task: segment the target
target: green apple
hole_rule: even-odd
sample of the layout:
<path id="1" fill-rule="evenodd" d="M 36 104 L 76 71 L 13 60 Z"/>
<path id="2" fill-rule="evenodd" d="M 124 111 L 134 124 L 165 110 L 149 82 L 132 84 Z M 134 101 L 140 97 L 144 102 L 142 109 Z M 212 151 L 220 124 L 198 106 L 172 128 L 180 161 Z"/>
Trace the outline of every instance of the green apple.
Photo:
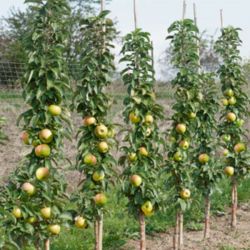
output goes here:
<path id="1" fill-rule="evenodd" d="M 36 190 L 35 186 L 28 182 L 24 183 L 22 186 L 22 190 L 28 194 L 29 196 L 33 196 L 36 192 Z"/>
<path id="2" fill-rule="evenodd" d="M 222 154 L 224 155 L 222 156 L 226 156 L 225 157 L 229 155 L 229 150 L 227 149 L 223 149 Z"/>
<path id="3" fill-rule="evenodd" d="M 115 135 L 115 130 L 113 128 L 109 128 L 108 131 L 108 138 L 113 138 Z"/>
<path id="4" fill-rule="evenodd" d="M 130 177 L 130 181 L 133 186 L 138 187 L 142 184 L 142 178 L 138 175 L 133 175 Z"/>
<path id="5" fill-rule="evenodd" d="M 132 121 L 130 122 L 135 124 L 140 122 L 140 120 L 141 120 L 139 116 L 138 116 L 133 112 L 132 111 L 129 115 L 129 120 Z"/>
<path id="6" fill-rule="evenodd" d="M 140 147 L 139 150 L 139 154 L 142 156 L 147 157 L 149 154 L 146 148 L 144 147 Z"/>
<path id="7" fill-rule="evenodd" d="M 107 153 L 109 150 L 109 146 L 107 142 L 103 141 L 101 142 L 99 142 L 98 145 L 98 151 L 101 153 Z"/>
<path id="8" fill-rule="evenodd" d="M 178 162 L 182 160 L 183 157 L 182 156 L 181 152 L 177 151 L 174 155 L 173 157 L 174 161 Z"/>
<path id="9" fill-rule="evenodd" d="M 206 164 L 209 160 L 209 156 L 205 153 L 201 154 L 200 154 L 198 158 L 199 162 L 202 164 Z"/>
<path id="10" fill-rule="evenodd" d="M 37 222 L 37 218 L 35 217 L 29 217 L 27 220 L 27 221 L 29 224 L 33 224 Z"/>
<path id="11" fill-rule="evenodd" d="M 83 125 L 85 126 L 89 126 L 97 124 L 96 123 L 96 118 L 94 117 L 88 116 L 83 119 Z"/>
<path id="12" fill-rule="evenodd" d="M 128 158 L 130 162 L 133 162 L 137 160 L 137 156 L 136 153 L 132 153 L 134 152 L 128 154 Z"/>
<path id="13" fill-rule="evenodd" d="M 81 229 L 86 228 L 87 224 L 86 218 L 85 220 L 83 217 L 79 216 L 78 215 L 75 219 L 75 225 L 76 227 Z"/>
<path id="14" fill-rule="evenodd" d="M 191 197 L 191 193 L 190 190 L 185 188 L 186 189 L 182 189 L 180 193 L 180 197 L 183 199 L 189 199 Z"/>
<path id="15" fill-rule="evenodd" d="M 46 144 L 41 144 L 35 147 L 35 155 L 40 158 L 45 158 L 49 156 L 51 152 L 50 147 Z"/>
<path id="16" fill-rule="evenodd" d="M 50 173 L 49 168 L 45 167 L 41 167 L 37 169 L 36 172 L 36 176 L 37 180 L 41 180 L 39 181 L 45 180 L 49 177 Z"/>
<path id="17" fill-rule="evenodd" d="M 187 150 L 189 147 L 189 142 L 186 140 L 182 140 L 181 142 L 180 140 L 179 147 L 185 150 Z"/>
<path id="18" fill-rule="evenodd" d="M 151 135 L 152 131 L 152 129 L 148 127 L 146 130 L 146 136 L 149 137 Z"/>
<path id="19" fill-rule="evenodd" d="M 21 134 L 21 140 L 22 140 L 24 144 L 29 145 L 30 144 L 29 139 L 29 135 L 27 131 L 23 131 Z"/>
<path id="20" fill-rule="evenodd" d="M 93 166 L 97 164 L 97 160 L 95 156 L 93 154 L 87 153 L 89 154 L 85 155 L 83 160 L 86 165 L 90 165 Z"/>
<path id="21" fill-rule="evenodd" d="M 177 133 L 182 134 L 184 134 L 186 132 L 186 128 L 187 129 L 185 124 L 179 123 L 181 124 L 177 124 L 176 129 Z"/>
<path id="22" fill-rule="evenodd" d="M 224 135 L 222 135 L 222 139 L 226 142 L 229 142 L 231 140 L 231 136 L 226 134 Z"/>
<path id="23" fill-rule="evenodd" d="M 224 106 L 228 106 L 229 105 L 229 101 L 228 100 L 224 98 L 223 100 L 222 98 L 222 103 Z"/>
<path id="24" fill-rule="evenodd" d="M 53 116 L 57 116 L 61 115 L 62 111 L 60 106 L 56 105 L 50 105 L 48 108 L 49 113 Z"/>
<path id="25" fill-rule="evenodd" d="M 234 174 L 234 167 L 230 166 L 228 166 L 224 169 L 224 173 L 228 176 L 233 176 Z"/>
<path id="26" fill-rule="evenodd" d="M 234 147 L 234 152 L 236 153 L 240 153 L 245 151 L 246 149 L 246 147 L 244 143 L 237 143 Z"/>
<path id="27" fill-rule="evenodd" d="M 152 205 L 151 201 L 146 201 L 141 207 L 141 209 L 145 215 L 151 213 L 153 210 L 153 203 Z"/>
<path id="28" fill-rule="evenodd" d="M 52 216 L 52 209 L 49 207 L 45 207 L 40 210 L 40 211 L 42 218 L 46 219 L 50 219 Z"/>
<path id="29" fill-rule="evenodd" d="M 228 122 L 232 122 L 236 121 L 236 117 L 237 118 L 235 114 L 233 112 L 229 112 L 228 114 L 227 112 L 226 118 Z"/>
<path id="30" fill-rule="evenodd" d="M 94 200 L 95 204 L 99 206 L 102 206 L 106 204 L 107 202 L 107 198 L 105 194 L 103 193 L 99 193 L 95 195 Z"/>
<path id="31" fill-rule="evenodd" d="M 51 234 L 55 235 L 59 235 L 61 230 L 61 229 L 60 225 L 56 224 L 52 224 L 54 225 L 50 225 L 48 226 L 48 230 Z"/>
<path id="32" fill-rule="evenodd" d="M 244 120 L 242 119 L 237 119 L 236 124 L 237 127 L 242 127 L 244 124 Z"/>
<path id="33" fill-rule="evenodd" d="M 20 208 L 16 207 L 15 207 L 12 212 L 13 216 L 18 219 L 22 218 L 22 212 Z"/>
<path id="34" fill-rule="evenodd" d="M 196 113 L 192 112 L 191 111 L 188 115 L 189 120 L 190 119 L 192 119 L 196 118 Z"/>
<path id="35" fill-rule="evenodd" d="M 229 98 L 228 103 L 231 105 L 235 105 L 237 101 L 235 97 L 233 96 Z"/>
<path id="36" fill-rule="evenodd" d="M 97 126 L 96 126 L 95 130 L 95 134 L 97 138 L 102 139 L 103 139 L 107 138 L 108 134 L 108 129 L 105 125 L 101 124 Z"/>
<path id="37" fill-rule="evenodd" d="M 41 142 L 46 144 L 50 143 L 53 139 L 53 134 L 51 130 L 49 129 L 44 129 L 40 131 L 39 134 L 39 138 L 41 141 Z"/>
<path id="38" fill-rule="evenodd" d="M 113 26 L 113 23 L 112 19 L 108 18 L 106 20 L 106 25 L 109 26 Z"/>
<path id="39" fill-rule="evenodd" d="M 228 89 L 224 91 L 224 95 L 228 97 L 230 97 L 234 96 L 234 93 L 232 89 Z"/>
<path id="40" fill-rule="evenodd" d="M 154 121 L 154 119 L 152 115 L 148 114 L 147 114 L 144 119 L 145 123 L 148 124 L 148 125 L 153 123 Z"/>
<path id="41" fill-rule="evenodd" d="M 105 173 L 102 171 L 96 171 L 94 172 L 92 177 L 94 181 L 98 182 L 104 179 L 105 177 Z"/>

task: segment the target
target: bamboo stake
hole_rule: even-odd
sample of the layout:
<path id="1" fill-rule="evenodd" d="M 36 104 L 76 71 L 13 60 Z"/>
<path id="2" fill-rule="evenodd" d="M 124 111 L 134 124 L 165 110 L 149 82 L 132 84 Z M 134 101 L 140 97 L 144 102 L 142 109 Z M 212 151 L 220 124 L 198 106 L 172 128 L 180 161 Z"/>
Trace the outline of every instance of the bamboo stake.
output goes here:
<path id="1" fill-rule="evenodd" d="M 183 0 L 183 9 L 182 16 L 182 20 L 184 20 L 186 15 L 186 11 L 187 5 L 185 0 Z"/>
<path id="2" fill-rule="evenodd" d="M 193 7 L 194 21 L 197 26 L 197 18 L 196 5 L 197 4 L 193 3 Z"/>
<path id="3" fill-rule="evenodd" d="M 100 219 L 98 221 L 98 233 L 99 241 L 98 239 L 99 243 L 99 247 L 98 250 L 102 250 L 103 248 L 103 213 L 100 217 Z"/>
<path id="4" fill-rule="evenodd" d="M 99 225 L 97 219 L 95 222 L 95 250 L 99 250 Z"/>
<path id="5" fill-rule="evenodd" d="M 232 229 L 236 229 L 237 225 L 237 207 L 238 205 L 237 184 L 235 179 L 233 179 L 232 184 L 232 210 L 231 221 L 231 225 Z"/>
<path id="6" fill-rule="evenodd" d="M 50 240 L 48 238 L 45 242 L 45 250 L 50 250 Z"/>
<path id="7" fill-rule="evenodd" d="M 105 6 L 104 0 L 101 0 L 101 12 L 104 11 L 104 4 Z"/>
<path id="8" fill-rule="evenodd" d="M 140 212 L 139 215 L 140 231 L 140 250 L 146 250 L 146 231 L 145 218 L 144 214 Z"/>
<path id="9" fill-rule="evenodd" d="M 183 214 L 184 213 L 180 212 L 179 217 L 179 250 L 182 250 L 184 245 L 183 232 Z"/>
<path id="10" fill-rule="evenodd" d="M 220 18 L 221 26 L 221 30 L 224 26 L 223 19 L 223 9 L 220 9 Z"/>
<path id="11" fill-rule="evenodd" d="M 204 240 L 209 238 L 210 236 L 210 214 L 211 204 L 210 197 L 208 194 L 207 197 L 205 199 L 205 221 L 204 236 Z"/>
<path id="12" fill-rule="evenodd" d="M 179 211 L 177 211 L 176 216 L 176 222 L 174 235 L 173 240 L 173 248 L 174 250 L 178 250 L 179 234 Z"/>
<path id="13" fill-rule="evenodd" d="M 135 29 L 137 29 L 137 11 L 136 4 L 136 0 L 133 1 L 134 5 L 134 21 Z"/>

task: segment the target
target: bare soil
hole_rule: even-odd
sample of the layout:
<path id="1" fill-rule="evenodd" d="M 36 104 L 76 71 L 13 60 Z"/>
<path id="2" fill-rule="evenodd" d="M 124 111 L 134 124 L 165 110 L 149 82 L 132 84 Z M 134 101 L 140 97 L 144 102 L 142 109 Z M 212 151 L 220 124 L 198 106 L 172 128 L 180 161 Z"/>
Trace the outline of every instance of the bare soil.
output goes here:
<path id="1" fill-rule="evenodd" d="M 187 250 L 250 250 L 250 204 L 244 204 L 239 207 L 238 213 L 238 227 L 236 231 L 232 231 L 229 224 L 230 218 L 230 210 L 225 216 L 219 217 L 213 217 L 212 219 L 210 239 L 206 241 L 203 241 L 203 231 L 186 231 L 184 235 L 184 249 Z M 173 228 L 165 233 L 159 234 L 152 236 L 148 236 L 147 241 L 147 250 L 171 250 L 173 243 Z M 139 241 L 135 240 L 130 240 L 127 244 L 122 250 L 130 250 L 139 249 Z"/>

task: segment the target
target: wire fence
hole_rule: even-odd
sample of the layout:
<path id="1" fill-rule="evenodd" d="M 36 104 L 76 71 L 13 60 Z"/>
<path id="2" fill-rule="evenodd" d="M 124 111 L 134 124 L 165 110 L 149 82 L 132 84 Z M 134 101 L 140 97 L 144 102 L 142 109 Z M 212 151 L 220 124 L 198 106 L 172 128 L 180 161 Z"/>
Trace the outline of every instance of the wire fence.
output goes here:
<path id="1" fill-rule="evenodd" d="M 0 61 L 0 86 L 15 88 L 19 88 L 20 86 L 20 81 L 23 76 L 25 72 L 25 63 L 20 63 L 8 61 Z M 69 65 L 68 66 L 68 72 L 71 79 L 76 81 L 80 79 L 81 77 L 81 68 L 80 64 L 71 64 Z"/>

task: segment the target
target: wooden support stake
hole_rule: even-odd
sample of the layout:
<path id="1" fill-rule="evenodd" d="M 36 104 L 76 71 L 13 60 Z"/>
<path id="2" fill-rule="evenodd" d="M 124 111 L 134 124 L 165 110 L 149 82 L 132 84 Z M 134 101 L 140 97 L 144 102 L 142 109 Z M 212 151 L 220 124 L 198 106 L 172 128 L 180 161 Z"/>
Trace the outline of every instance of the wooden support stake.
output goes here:
<path id="1" fill-rule="evenodd" d="M 183 240 L 184 235 L 183 230 L 183 214 L 184 213 L 180 212 L 179 217 L 179 245 L 178 243 L 179 247 L 179 250 L 183 250 L 184 242 L 184 238 Z"/>
<path id="2" fill-rule="evenodd" d="M 193 3 L 193 7 L 194 21 L 197 26 L 197 18 L 196 5 L 197 4 Z"/>
<path id="3" fill-rule="evenodd" d="M 186 11 L 187 5 L 185 0 L 183 0 L 183 9 L 182 16 L 182 20 L 184 20 L 186 15 Z"/>
<path id="4" fill-rule="evenodd" d="M 205 199 L 205 220 L 204 235 L 204 240 L 209 239 L 210 235 L 210 214 L 211 204 L 210 197 L 208 194 L 207 197 Z"/>
<path id="5" fill-rule="evenodd" d="M 50 240 L 48 238 L 45 242 L 45 250 L 50 250 Z"/>
<path id="6" fill-rule="evenodd" d="M 104 11 L 104 7 L 105 3 L 103 2 L 106 0 L 101 0 L 101 12 Z"/>
<path id="7" fill-rule="evenodd" d="M 146 250 L 146 231 L 145 218 L 144 214 L 140 212 L 139 215 L 140 231 L 140 250 Z"/>
<path id="8" fill-rule="evenodd" d="M 220 9 L 220 16 L 221 30 L 224 26 L 223 19 L 223 9 Z"/>
<path id="9" fill-rule="evenodd" d="M 136 30 L 138 26 L 137 25 L 137 11 L 136 4 L 136 0 L 133 0 L 134 6 L 133 5 L 134 9 L 134 22 L 135 28 Z"/>
<path id="10" fill-rule="evenodd" d="M 98 221 L 98 233 L 99 241 L 98 239 L 99 245 L 99 246 L 98 250 L 102 250 L 103 248 L 103 215 L 101 215 L 99 220 Z"/>
<path id="11" fill-rule="evenodd" d="M 94 227 L 95 233 L 95 250 L 99 250 L 99 225 L 97 219 L 95 222 L 95 229 Z"/>
<path id="12" fill-rule="evenodd" d="M 174 250 L 178 250 L 179 236 L 179 211 L 177 211 L 176 216 L 175 230 L 173 240 L 173 248 Z"/>
<path id="13" fill-rule="evenodd" d="M 235 230 L 237 226 L 237 213 L 238 199 L 237 188 L 237 184 L 235 179 L 233 179 L 232 184 L 232 210 L 231 221 L 231 225 L 232 229 L 234 229 Z"/>

